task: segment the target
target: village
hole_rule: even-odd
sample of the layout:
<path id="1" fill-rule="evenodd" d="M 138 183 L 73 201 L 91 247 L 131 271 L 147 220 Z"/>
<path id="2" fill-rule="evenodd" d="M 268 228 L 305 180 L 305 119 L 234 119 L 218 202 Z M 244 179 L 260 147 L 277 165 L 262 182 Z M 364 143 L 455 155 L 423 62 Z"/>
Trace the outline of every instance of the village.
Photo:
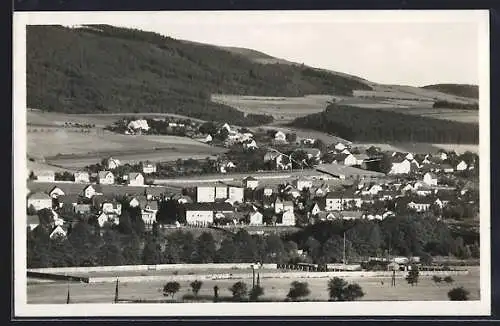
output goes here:
<path id="1" fill-rule="evenodd" d="M 50 237 L 65 236 L 71 225 L 83 219 L 101 226 L 119 224 L 123 206 L 139 209 L 141 218 L 148 230 L 156 223 L 166 227 L 279 227 L 301 227 L 322 221 L 359 219 L 382 220 L 399 212 L 412 212 L 446 220 L 465 220 L 478 221 L 479 207 L 477 185 L 472 180 L 478 176 L 478 156 L 471 153 L 458 154 L 441 150 L 434 153 L 407 153 L 383 151 L 375 147 L 359 148 L 347 142 L 334 142 L 328 145 L 315 139 L 301 139 L 281 131 L 272 132 L 266 131 L 264 136 L 256 136 L 247 129 L 241 131 L 226 124 L 193 124 L 199 131 L 190 135 L 204 142 L 218 142 L 222 146 L 239 150 L 241 155 L 232 160 L 225 155 L 212 161 L 206 160 L 211 168 L 191 175 L 185 173 L 174 177 L 170 174 L 162 173 L 163 164 L 147 161 L 125 164 L 111 157 L 103 159 L 101 163 L 80 171 L 59 173 L 52 171 L 29 171 L 27 195 L 28 229 L 33 230 L 41 223 L 49 223 Z M 146 120 L 132 120 L 120 132 L 135 135 L 152 131 Z M 240 169 L 248 160 L 245 155 L 254 159 L 256 154 L 261 156 L 259 167 Z M 186 123 L 164 119 L 163 125 L 173 128 L 184 128 Z M 53 219 L 39 218 L 39 211 L 49 212 Z M 185 172 L 185 162 L 177 162 L 176 171 Z M 155 130 L 161 129 L 157 120 Z"/>

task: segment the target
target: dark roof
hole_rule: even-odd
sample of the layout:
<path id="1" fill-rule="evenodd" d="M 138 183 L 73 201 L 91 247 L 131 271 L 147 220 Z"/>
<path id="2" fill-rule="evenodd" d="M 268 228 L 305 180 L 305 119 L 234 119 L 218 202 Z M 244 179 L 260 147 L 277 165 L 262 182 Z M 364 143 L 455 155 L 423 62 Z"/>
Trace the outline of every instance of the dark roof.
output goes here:
<path id="1" fill-rule="evenodd" d="M 232 211 L 234 210 L 233 206 L 229 203 L 225 202 L 221 202 L 219 203 L 188 203 L 184 204 L 184 208 L 187 212 L 187 210 L 194 211 L 221 211 L 225 212 L 228 211 Z"/>
<path id="2" fill-rule="evenodd" d="M 249 176 L 244 179 L 242 180 L 247 181 L 257 181 L 257 179 L 251 176 Z"/>

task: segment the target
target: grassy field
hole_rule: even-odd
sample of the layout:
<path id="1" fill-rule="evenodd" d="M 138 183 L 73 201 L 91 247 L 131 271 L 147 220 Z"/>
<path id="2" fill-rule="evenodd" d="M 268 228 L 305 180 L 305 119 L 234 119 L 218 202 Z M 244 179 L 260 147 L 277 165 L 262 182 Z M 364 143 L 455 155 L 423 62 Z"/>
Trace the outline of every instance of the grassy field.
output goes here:
<path id="1" fill-rule="evenodd" d="M 126 163 L 135 163 L 143 160 L 158 161 L 166 161 L 191 158 L 204 158 L 224 152 L 224 149 L 207 145 L 186 137 L 168 136 L 124 135 L 116 134 L 99 129 L 90 131 L 90 133 L 83 133 L 64 128 L 43 128 L 44 131 L 30 132 L 27 136 L 27 147 L 28 155 L 38 158 L 44 157 L 48 163 L 62 167 L 73 168 L 81 167 L 99 162 L 104 158 L 112 156 Z"/>
<path id="2" fill-rule="evenodd" d="M 332 100 L 333 96 L 325 95 L 311 95 L 303 97 L 265 97 L 249 96 L 227 95 L 212 95 L 212 101 L 234 107 L 243 112 L 248 113 L 273 115 L 276 123 L 285 123 L 290 122 L 296 118 L 310 114 L 323 111 L 326 107 L 328 101 Z"/>
<path id="3" fill-rule="evenodd" d="M 472 267 L 469 275 L 453 277 L 455 281 L 452 285 L 442 284 L 437 285 L 428 277 L 421 277 L 417 286 L 412 287 L 403 279 L 397 279 L 396 287 L 390 287 L 390 278 L 345 278 L 349 282 L 356 282 L 361 286 L 366 295 L 361 300 L 370 301 L 415 300 L 421 301 L 448 300 L 447 292 L 454 287 L 462 286 L 470 292 L 470 300 L 479 300 L 479 267 Z M 264 288 L 263 300 L 283 300 L 286 296 L 292 281 L 306 281 L 312 293 L 306 298 L 310 300 L 328 301 L 327 284 L 328 279 L 324 278 L 310 279 L 291 279 L 261 278 L 261 284 Z M 92 284 L 76 283 L 70 285 L 72 303 L 111 303 L 114 297 L 115 283 L 98 283 Z M 48 304 L 66 303 L 67 286 L 65 282 L 55 283 L 36 283 L 28 284 L 27 291 L 28 304 L 35 304 L 39 303 Z M 162 292 L 164 281 L 152 281 L 141 283 L 120 283 L 119 295 L 121 299 L 140 299 L 159 300 L 164 299 Z M 230 296 L 229 287 L 239 280 L 205 280 L 199 294 L 203 296 L 213 296 L 213 286 L 218 285 L 220 296 Z M 176 294 L 176 298 L 182 298 L 183 295 L 191 293 L 188 281 L 179 282 L 181 286 L 180 292 Z M 251 280 L 243 280 L 247 285 L 251 287 Z"/>

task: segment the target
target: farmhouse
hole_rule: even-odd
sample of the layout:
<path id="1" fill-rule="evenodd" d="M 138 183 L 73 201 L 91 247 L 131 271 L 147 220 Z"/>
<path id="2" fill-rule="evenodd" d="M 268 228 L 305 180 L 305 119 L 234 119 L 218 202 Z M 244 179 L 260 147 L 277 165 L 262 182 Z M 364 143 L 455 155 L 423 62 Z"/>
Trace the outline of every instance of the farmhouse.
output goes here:
<path id="1" fill-rule="evenodd" d="M 255 178 L 251 176 L 247 176 L 243 181 L 244 187 L 247 188 L 251 189 L 255 189 L 258 187 L 259 183 L 259 181 Z"/>
<path id="2" fill-rule="evenodd" d="M 467 169 L 467 164 L 466 162 L 462 160 L 461 162 L 456 165 L 456 170 L 459 171 L 463 171 Z"/>
<path id="3" fill-rule="evenodd" d="M 115 180 L 113 173 L 109 171 L 99 171 L 98 174 L 98 183 L 101 184 L 114 184 Z"/>
<path id="4" fill-rule="evenodd" d="M 116 169 L 117 168 L 121 165 L 121 162 L 118 160 L 111 157 L 107 159 L 106 163 L 107 169 L 112 170 Z"/>
<path id="5" fill-rule="evenodd" d="M 423 181 L 426 185 L 431 186 L 437 186 L 437 177 L 434 173 L 428 172 L 424 174 Z"/>
<path id="6" fill-rule="evenodd" d="M 89 173 L 85 171 L 78 171 L 74 173 L 75 184 L 76 183 L 89 183 L 90 181 L 89 177 Z"/>
<path id="7" fill-rule="evenodd" d="M 142 165 L 142 172 L 145 174 L 157 173 L 157 169 L 156 164 L 149 162 L 143 162 Z"/>
<path id="8" fill-rule="evenodd" d="M 41 171 L 37 172 L 36 177 L 37 177 L 37 181 L 42 182 L 54 182 L 55 180 L 55 175 L 54 171 L 50 171 L 46 170 L 48 171 Z"/>
<path id="9" fill-rule="evenodd" d="M 395 175 L 400 174 L 406 174 L 410 173 L 411 169 L 411 163 L 409 160 L 405 159 L 400 159 L 392 162 L 392 165 L 389 174 Z"/>
<path id="10" fill-rule="evenodd" d="M 133 172 L 128 174 L 128 185 L 131 186 L 143 186 L 144 184 L 144 176 L 140 173 Z"/>
<path id="11" fill-rule="evenodd" d="M 64 196 L 65 194 L 65 193 L 61 188 L 57 186 L 53 186 L 48 192 L 48 193 L 51 198 L 58 198 L 60 196 Z"/>
<path id="12" fill-rule="evenodd" d="M 48 208 L 52 208 L 52 199 L 48 194 L 40 192 L 36 192 L 28 196 L 27 201 L 27 207 L 36 211 L 43 210 L 41 209 Z"/>

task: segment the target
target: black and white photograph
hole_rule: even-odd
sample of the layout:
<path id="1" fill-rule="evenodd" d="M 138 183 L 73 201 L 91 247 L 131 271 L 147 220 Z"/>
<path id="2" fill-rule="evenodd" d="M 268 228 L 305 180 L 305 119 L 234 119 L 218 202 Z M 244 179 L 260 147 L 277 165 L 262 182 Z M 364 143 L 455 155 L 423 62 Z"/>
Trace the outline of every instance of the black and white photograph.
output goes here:
<path id="1" fill-rule="evenodd" d="M 20 316 L 306 316 L 489 315 L 490 309 L 489 19 L 487 10 L 388 11 L 337 11 L 20 12 L 14 14 L 14 194 L 15 312 Z"/>

